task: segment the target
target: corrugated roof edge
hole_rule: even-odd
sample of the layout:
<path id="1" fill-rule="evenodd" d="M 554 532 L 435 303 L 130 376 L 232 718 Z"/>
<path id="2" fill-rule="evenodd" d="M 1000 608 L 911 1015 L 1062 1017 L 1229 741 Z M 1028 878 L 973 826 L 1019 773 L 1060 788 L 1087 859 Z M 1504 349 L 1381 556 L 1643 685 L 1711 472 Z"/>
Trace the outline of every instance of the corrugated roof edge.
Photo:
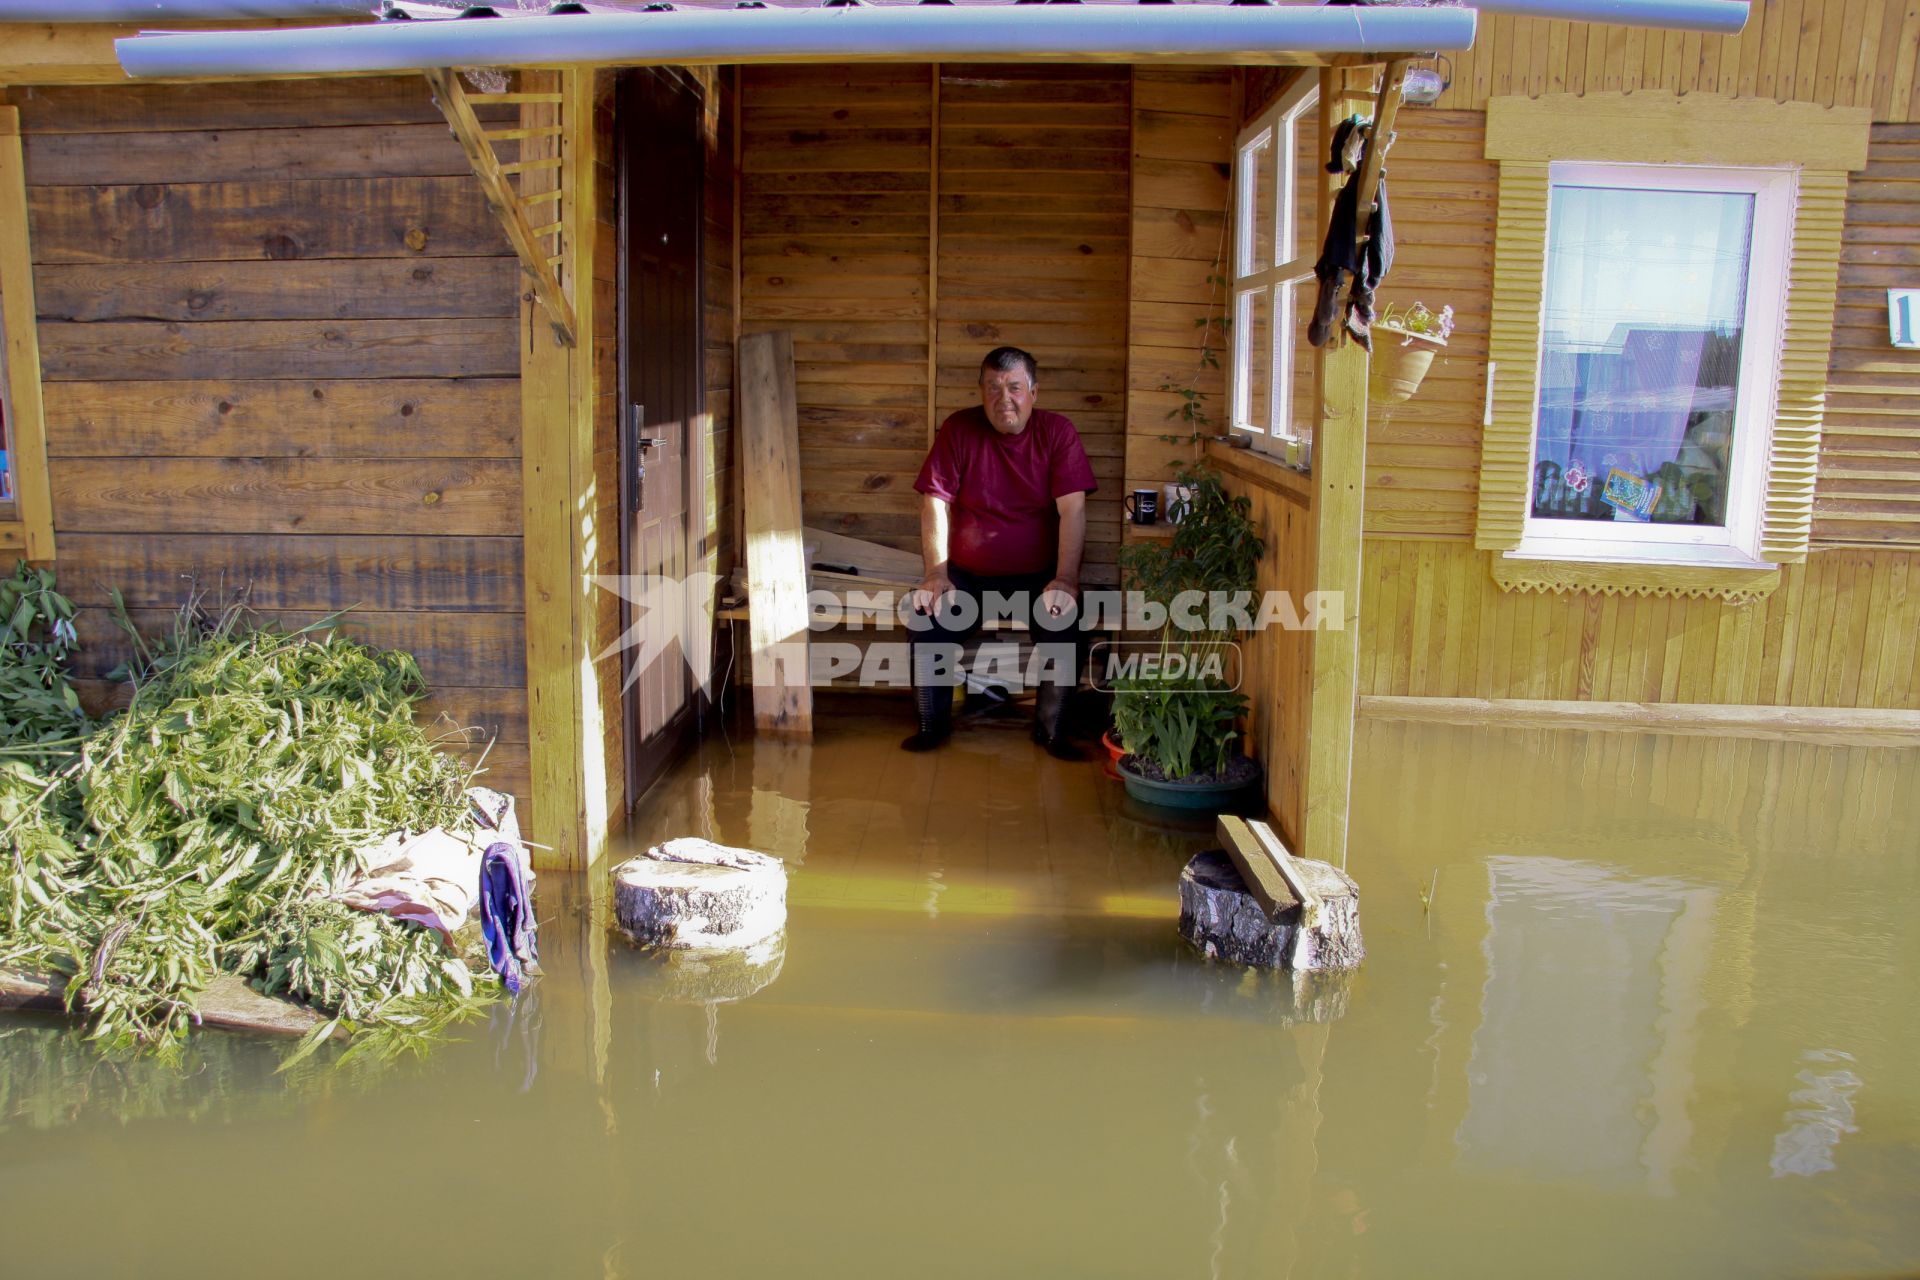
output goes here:
<path id="1" fill-rule="evenodd" d="M 611 64 L 685 64 L 801 61 L 1163 59 L 1263 63 L 1331 53 L 1463 49 L 1471 46 L 1477 14 L 1471 8 L 1254 5 L 1077 5 L 979 6 L 911 5 L 808 8 L 703 9 L 395 22 L 326 28 L 140 35 L 115 41 L 121 64 L 131 77 L 312 75 L 390 72 L 449 66 Z"/>
<path id="2" fill-rule="evenodd" d="M 260 20 L 314 20 L 376 17 L 382 6 L 371 0 L 0 0 L 0 22 L 94 23 L 183 22 L 234 22 Z"/>

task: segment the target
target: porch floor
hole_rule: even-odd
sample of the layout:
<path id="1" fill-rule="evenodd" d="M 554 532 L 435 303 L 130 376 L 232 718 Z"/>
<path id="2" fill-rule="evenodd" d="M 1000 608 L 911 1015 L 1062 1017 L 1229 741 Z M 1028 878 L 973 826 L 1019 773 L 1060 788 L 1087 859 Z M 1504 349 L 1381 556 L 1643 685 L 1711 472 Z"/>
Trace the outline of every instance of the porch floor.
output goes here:
<path id="1" fill-rule="evenodd" d="M 627 838 L 611 854 L 616 860 L 674 835 L 697 835 L 778 855 L 794 870 L 788 894 L 792 906 L 955 914 L 1176 916 L 1179 869 L 1212 831 L 1212 820 L 1161 814 L 1136 804 L 1103 771 L 1104 752 L 1075 763 L 1055 760 L 1029 740 L 1026 708 L 1008 718 L 961 722 L 949 744 L 923 755 L 903 752 L 898 743 L 911 729 L 910 710 L 902 700 L 864 697 L 856 709 L 817 714 L 811 743 L 757 737 L 736 727 L 710 733 L 647 794 Z"/>

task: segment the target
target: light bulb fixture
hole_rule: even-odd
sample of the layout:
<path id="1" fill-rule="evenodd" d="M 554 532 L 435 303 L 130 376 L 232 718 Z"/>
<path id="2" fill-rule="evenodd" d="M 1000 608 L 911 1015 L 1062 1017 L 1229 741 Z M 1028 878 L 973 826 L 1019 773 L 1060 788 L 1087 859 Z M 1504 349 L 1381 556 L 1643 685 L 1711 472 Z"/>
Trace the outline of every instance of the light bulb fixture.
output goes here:
<path id="1" fill-rule="evenodd" d="M 1402 90 L 1402 101 L 1408 105 L 1433 106 L 1451 84 L 1451 62 L 1443 56 L 1436 56 L 1434 66 L 1420 66 L 1412 68 L 1406 73 Z M 1445 64 L 1444 72 L 1438 64 Z"/>

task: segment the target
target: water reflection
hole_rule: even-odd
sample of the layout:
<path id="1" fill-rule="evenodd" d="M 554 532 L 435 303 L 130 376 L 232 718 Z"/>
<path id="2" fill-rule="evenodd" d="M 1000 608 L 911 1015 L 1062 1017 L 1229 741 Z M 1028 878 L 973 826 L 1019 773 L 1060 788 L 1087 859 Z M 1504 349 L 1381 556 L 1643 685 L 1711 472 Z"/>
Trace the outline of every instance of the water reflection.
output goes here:
<path id="1" fill-rule="evenodd" d="M 1685 1157 L 1701 979 L 1712 940 L 1713 891 L 1672 877 L 1632 877 L 1604 865 L 1560 858 L 1497 856 L 1486 859 L 1486 930 L 1481 949 L 1486 974 L 1468 1069 L 1468 1110 L 1457 1134 L 1463 1166 L 1616 1183 L 1644 1179 L 1655 1193 L 1671 1195 L 1673 1170 Z"/>
<path id="2" fill-rule="evenodd" d="M 766 835 L 794 865 L 788 930 L 778 952 L 736 964 L 636 952 L 609 934 L 598 887 L 542 880 L 543 982 L 446 1051 L 353 1088 L 276 1078 L 277 1046 L 207 1035 L 187 1075 L 107 1071 L 71 1031 L 45 1020 L 0 1018 L 0 1195 L 10 1207 L 5 1270 L 25 1275 L 194 1275 L 270 1258 L 281 1275 L 330 1275 L 339 1259 L 284 1247 L 289 1204 L 323 1222 L 373 1220 L 403 1187 L 434 1221 L 464 1222 L 512 1185 L 512 1228 L 402 1235 L 382 1263 L 428 1275 L 637 1276 L 656 1272 L 1161 1277 L 1396 1276 L 1432 1271 L 1524 1276 L 1901 1274 L 1919 1268 L 1920 1030 L 1905 1013 L 1920 995 L 1920 754 L 1760 743 L 1362 726 L 1351 869 L 1361 884 L 1370 959 L 1355 976 L 1306 978 L 1206 964 L 1174 935 L 1177 872 L 1207 831 L 1131 812 L 1098 770 L 1039 758 L 1022 735 L 982 730 L 931 758 L 897 752 L 897 722 L 828 722 L 806 753 L 715 739 L 647 801 L 636 842 L 689 833 L 740 845 Z M 102 1203 L 130 1225 L 100 1232 Z"/>

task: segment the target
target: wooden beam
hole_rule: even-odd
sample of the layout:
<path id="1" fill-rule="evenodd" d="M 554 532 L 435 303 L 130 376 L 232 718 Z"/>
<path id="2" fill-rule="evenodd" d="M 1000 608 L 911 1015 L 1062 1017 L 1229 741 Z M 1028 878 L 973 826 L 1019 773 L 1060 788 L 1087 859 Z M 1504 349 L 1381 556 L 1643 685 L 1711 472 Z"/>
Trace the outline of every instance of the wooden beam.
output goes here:
<path id="1" fill-rule="evenodd" d="M 1345 867 L 1358 676 L 1359 621 L 1369 363 L 1367 350 L 1346 339 L 1343 325 L 1329 347 L 1318 350 L 1321 412 L 1313 443 L 1312 472 L 1315 537 L 1314 591 L 1339 599 L 1339 628 L 1318 628 L 1312 635 L 1302 856 Z M 1327 155 L 1346 97 L 1344 71 L 1323 71 L 1320 156 Z M 1392 121 L 1377 108 L 1375 128 L 1355 181 L 1362 181 L 1360 209 L 1368 209 L 1378 180 L 1384 149 L 1375 145 L 1386 136 Z M 1404 73 L 1404 62 L 1388 70 L 1387 83 L 1396 87 Z"/>
<path id="2" fill-rule="evenodd" d="M 1397 52 L 1362 52 L 1335 54 L 1327 59 L 1326 66 L 1336 69 L 1356 69 L 1382 65 L 1424 57 L 1434 57 L 1433 53 Z"/>
<path id="3" fill-rule="evenodd" d="M 1363 247 L 1368 238 L 1366 230 L 1384 168 L 1386 154 L 1393 142 L 1393 127 L 1396 121 L 1409 60 L 1402 58 L 1388 64 L 1376 103 L 1372 126 L 1356 179 L 1359 183 L 1356 226 L 1357 242 Z"/>
<path id="4" fill-rule="evenodd" d="M 0 23 L 0 85 L 106 85 L 135 83 L 120 65 L 113 42 L 139 34 L 149 23 Z M 167 23 L 168 31 L 248 30 L 366 24 L 370 17 L 345 19 L 318 18 L 219 23 Z M 187 80 L 144 80 L 140 83 L 209 82 L 216 79 L 262 79 L 251 77 L 198 77 Z"/>
<path id="5" fill-rule="evenodd" d="M 551 259 L 538 242 L 543 232 L 531 227 L 524 205 L 488 140 L 490 136 L 482 127 L 453 68 L 437 68 L 422 73 L 433 88 L 434 99 L 466 155 L 487 202 L 532 281 L 534 294 L 545 309 L 556 336 L 568 347 L 575 345 L 578 328 L 574 307 L 561 288 L 553 263 L 566 254 Z M 499 136 L 558 138 L 560 126 L 508 130 Z M 544 229 L 548 234 L 562 224 Z"/>
<path id="6" fill-rule="evenodd" d="M 1654 733 L 1681 736 L 1743 737 L 1867 746 L 1920 746 L 1920 711 L 1845 707 L 1817 707 L 1421 697 L 1371 695 L 1359 699 L 1360 714 L 1373 719 L 1518 728 L 1543 728 Z"/>
<path id="7" fill-rule="evenodd" d="M 738 355 L 737 422 L 741 435 L 746 553 L 752 603 L 749 622 L 753 667 L 755 725 L 760 732 L 811 736 L 812 694 L 809 672 L 778 661 L 777 655 L 804 654 L 808 633 L 807 577 L 801 520 L 797 414 L 791 334 L 782 331 L 742 336 Z"/>
<path id="8" fill-rule="evenodd" d="M 1217 820 L 1216 834 L 1228 856 L 1239 872 L 1243 882 L 1269 919 L 1277 922 L 1283 914 L 1300 903 L 1262 842 L 1255 836 L 1246 819 L 1222 814 Z"/>
<path id="9" fill-rule="evenodd" d="M 7 549 L 22 549 L 29 560 L 51 561 L 55 554 L 41 381 L 42 374 L 22 149 L 16 108 L 0 106 L 0 339 L 4 339 L 4 355 L 0 362 L 5 371 L 10 459 L 16 488 L 13 503 L 17 518 L 0 526 Z"/>
<path id="10" fill-rule="evenodd" d="M 607 831 L 605 760 L 594 653 L 594 552 L 602 532 L 594 528 L 593 407 L 591 324 L 592 292 L 575 282 L 587 344 L 568 345 L 534 295 L 524 295 L 521 310 L 521 471 L 529 780 L 536 839 L 551 850 L 535 850 L 537 865 L 576 869 L 590 867 L 604 852 Z M 575 81 L 591 72 L 564 71 L 568 100 L 562 104 L 565 202 L 579 244 L 590 247 L 595 204 L 591 101 Z M 590 271 L 590 253 L 572 264 L 580 271 Z"/>

